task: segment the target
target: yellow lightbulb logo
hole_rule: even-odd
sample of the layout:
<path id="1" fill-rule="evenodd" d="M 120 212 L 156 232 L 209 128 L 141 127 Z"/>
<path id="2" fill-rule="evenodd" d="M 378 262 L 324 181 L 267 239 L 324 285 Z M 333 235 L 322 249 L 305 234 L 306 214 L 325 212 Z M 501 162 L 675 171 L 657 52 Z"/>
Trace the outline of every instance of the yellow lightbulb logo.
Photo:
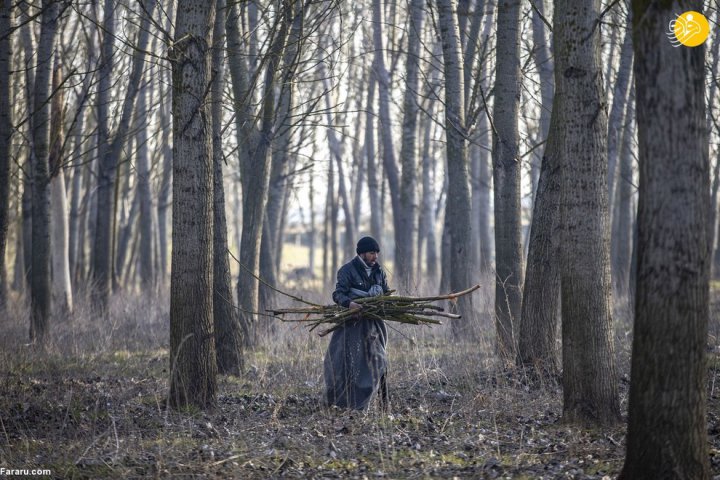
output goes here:
<path id="1" fill-rule="evenodd" d="M 687 11 L 670 21 L 668 35 L 672 45 L 675 47 L 682 45 L 689 47 L 695 47 L 700 45 L 705 42 L 709 34 L 709 23 L 704 15 L 695 11 Z"/>

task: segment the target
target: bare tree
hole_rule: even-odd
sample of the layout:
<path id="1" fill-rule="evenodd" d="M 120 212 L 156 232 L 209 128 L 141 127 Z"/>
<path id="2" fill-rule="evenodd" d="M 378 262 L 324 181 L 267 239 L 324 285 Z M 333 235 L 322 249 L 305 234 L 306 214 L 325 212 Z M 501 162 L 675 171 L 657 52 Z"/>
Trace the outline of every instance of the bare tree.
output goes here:
<path id="1" fill-rule="evenodd" d="M 6 305 L 7 293 L 5 255 L 7 241 L 9 212 L 10 190 L 11 140 L 13 131 L 12 118 L 12 109 L 10 104 L 12 48 L 12 21 L 13 17 L 12 0 L 4 0 L 0 12 L 0 310 Z"/>
<path id="2" fill-rule="evenodd" d="M 41 30 L 37 54 L 37 65 L 35 75 L 35 93 L 33 103 L 35 109 L 32 113 L 33 167 L 32 204 L 32 267 L 31 294 L 32 316 L 30 331 L 31 342 L 44 343 L 48 327 L 51 304 L 50 271 L 50 258 L 51 248 L 50 239 L 49 172 L 50 127 L 50 106 L 52 63 L 56 30 L 60 8 L 59 2 L 52 0 L 44 0 L 41 18 Z"/>
<path id="3" fill-rule="evenodd" d="M 176 21 L 175 42 L 171 53 L 173 66 L 173 213 L 170 324 L 170 388 L 169 399 L 172 406 L 182 408 L 192 405 L 203 408 L 215 401 L 217 370 L 213 326 L 213 148 L 210 102 L 207 97 L 212 83 L 211 52 L 215 3 L 202 0 L 179 0 Z"/>
<path id="4" fill-rule="evenodd" d="M 619 146 L 622 140 L 623 128 L 623 119 L 630 90 L 630 83 L 632 70 L 633 54 L 631 27 L 632 16 L 628 7 L 628 14 L 625 24 L 626 28 L 622 45 L 620 49 L 620 60 L 613 90 L 613 98 L 608 123 L 608 178 L 609 204 L 611 211 L 614 204 L 616 179 L 617 175 L 616 169 L 619 155 Z M 630 0 L 625 0 L 628 5 Z"/>
<path id="5" fill-rule="evenodd" d="M 518 154 L 519 136 L 518 125 L 520 89 L 520 0 L 500 0 L 498 4 L 495 93 L 493 116 L 493 179 L 494 183 L 496 288 L 495 309 L 498 353 L 507 360 L 514 359 L 516 348 L 516 324 L 520 321 L 522 297 L 523 267 L 521 221 L 520 187 L 521 173 Z"/>
<path id="6" fill-rule="evenodd" d="M 454 291 L 461 291 L 471 284 L 472 253 L 470 247 L 472 240 L 472 224 L 470 216 L 471 205 L 467 156 L 466 130 L 464 108 L 463 69 L 460 38 L 453 0 L 438 0 L 438 25 L 442 42 L 445 79 L 445 123 L 447 166 L 449 188 L 447 193 L 446 216 L 450 239 L 450 288 Z M 470 296 L 464 296 L 458 300 L 458 310 L 464 317 L 462 323 L 456 321 L 452 324 L 456 335 L 461 336 L 468 333 L 475 322 L 475 314 Z"/>
<path id="7" fill-rule="evenodd" d="M 398 287 L 405 289 L 412 287 L 415 277 L 414 260 L 418 221 L 417 213 L 418 209 L 416 192 L 418 161 L 417 132 L 417 119 L 419 111 L 419 84 L 420 54 L 424 13 L 422 0 L 411 0 L 409 3 L 408 48 L 406 59 L 405 88 L 403 103 L 402 139 L 400 153 L 400 160 L 402 167 L 400 182 L 399 201 L 400 211 L 393 214 L 397 217 L 395 241 L 395 271 Z"/>
<path id="8" fill-rule="evenodd" d="M 607 123 L 600 57 L 599 29 L 596 24 L 600 10 L 600 0 L 561 1 L 555 3 L 553 35 L 554 39 L 556 95 L 561 96 L 559 117 L 564 121 L 561 149 L 562 166 L 561 217 L 563 232 L 563 246 L 560 257 L 563 363 L 564 418 L 571 422 L 610 423 L 619 420 L 619 401 L 614 358 L 611 299 L 610 258 L 606 153 L 607 149 Z"/>
<path id="9" fill-rule="evenodd" d="M 253 312 L 257 311 L 259 284 L 255 276 L 259 271 L 261 239 L 264 222 L 264 212 L 268 197 L 270 162 L 270 150 L 276 117 L 276 99 L 275 88 L 282 53 L 286 43 L 289 26 L 292 22 L 292 10 L 290 1 L 284 0 L 276 18 L 272 39 L 267 55 L 262 88 L 260 112 L 256 114 L 252 109 L 253 87 L 250 67 L 246 62 L 239 26 L 240 16 L 238 6 L 232 3 L 226 25 L 228 58 L 233 90 L 240 160 L 240 169 L 243 192 L 243 224 L 239 258 L 240 268 L 237 287 L 241 321 L 245 329 L 251 333 L 245 342 L 255 343 Z"/>
<path id="10" fill-rule="evenodd" d="M 56 313 L 70 314 L 73 309 L 73 299 L 70 275 L 69 254 L 69 227 L 67 209 L 65 178 L 63 170 L 64 120 L 64 94 L 60 88 L 63 80 L 62 67 L 56 55 L 52 83 L 53 96 L 51 103 L 49 169 L 49 184 L 51 203 L 51 233 L 52 299 L 53 307 Z"/>
<path id="11" fill-rule="evenodd" d="M 535 196 L 522 305 L 522 314 L 519 329 L 517 363 L 527 368 L 532 368 L 539 376 L 556 377 L 560 372 L 559 368 L 557 342 L 560 296 L 560 273 L 559 262 L 561 229 L 560 220 L 561 166 L 563 162 L 561 151 L 563 136 L 563 120 L 559 117 L 563 110 L 561 94 L 555 93 L 550 125 Z"/>
<path id="12" fill-rule="evenodd" d="M 635 133 L 634 102 L 634 93 L 631 88 L 624 117 L 624 123 L 621 134 L 622 138 L 619 151 L 619 177 L 617 181 L 615 208 L 612 224 L 612 240 L 611 251 L 613 284 L 618 295 L 622 295 L 629 291 L 632 235 L 633 229 L 632 223 L 633 177 L 633 146 Z"/>
<path id="13" fill-rule="evenodd" d="M 113 250 L 115 207 L 115 185 L 119 160 L 127 138 L 135 100 L 139 89 L 150 32 L 151 18 L 157 0 L 146 0 L 138 33 L 130 74 L 117 128 L 111 136 L 109 129 L 109 106 L 115 48 L 115 6 L 113 0 L 105 0 L 103 29 L 104 35 L 101 48 L 101 58 L 97 98 L 98 141 L 97 206 L 93 258 L 93 274 L 97 289 L 94 293 L 96 305 L 104 310 L 107 306 L 112 286 L 113 272 Z"/>
<path id="14" fill-rule="evenodd" d="M 240 375 L 243 367 L 242 331 L 234 304 L 228 254 L 227 228 L 223 179 L 222 118 L 223 107 L 225 22 L 227 13 L 225 0 L 216 0 L 216 15 L 213 34 L 212 65 L 213 82 L 212 87 L 212 107 L 213 169 L 214 173 L 213 206 L 214 217 L 213 226 L 213 312 L 217 367 L 219 373 Z"/>
<path id="15" fill-rule="evenodd" d="M 633 4 L 636 21 L 633 28 L 639 146 L 640 180 L 638 219 L 638 262 L 626 460 L 620 479 L 710 479 L 706 415 L 706 347 L 709 312 L 709 275 L 710 265 L 707 230 L 709 226 L 709 162 L 705 112 L 704 46 L 673 48 L 666 37 L 667 19 L 676 16 L 673 4 L 643 2 L 635 0 Z M 702 10 L 702 1 L 689 1 L 682 4 L 687 10 Z"/>
<path id="16" fill-rule="evenodd" d="M 139 205 L 139 241 L 140 245 L 139 252 L 140 279 L 142 290 L 152 292 L 154 280 L 153 246 L 154 226 L 153 205 L 151 191 L 151 168 L 148 143 L 148 133 L 149 125 L 148 119 L 149 113 L 147 105 L 147 96 L 152 93 L 152 85 L 147 85 L 138 92 L 136 122 L 137 132 L 136 136 L 137 150 L 136 160 L 137 170 L 137 201 Z"/>

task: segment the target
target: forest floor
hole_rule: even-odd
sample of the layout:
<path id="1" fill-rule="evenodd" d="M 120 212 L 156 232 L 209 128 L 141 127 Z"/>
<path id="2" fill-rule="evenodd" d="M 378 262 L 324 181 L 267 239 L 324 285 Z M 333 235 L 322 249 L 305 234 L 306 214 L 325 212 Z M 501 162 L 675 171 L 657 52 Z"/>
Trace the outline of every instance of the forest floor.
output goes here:
<path id="1" fill-rule="evenodd" d="M 12 321 L 0 323 L 0 466 L 9 469 L 50 469 L 54 478 L 422 478 L 615 479 L 623 465 L 625 422 L 602 428 L 583 428 L 562 423 L 562 390 L 551 383 L 532 390 L 521 371 L 501 369 L 492 354 L 492 329 L 485 324 L 487 335 L 470 344 L 456 344 L 442 327 L 432 330 L 416 327 L 391 332 L 389 385 L 392 411 L 384 414 L 376 404 L 366 412 L 351 412 L 322 406 L 322 356 L 328 342 L 301 328 L 276 325 L 271 342 L 247 355 L 246 374 L 240 378 L 219 376 L 217 405 L 208 411 L 177 412 L 167 408 L 168 372 L 168 315 L 165 300 L 115 299 L 111 318 L 102 322 L 78 311 L 75 319 L 55 323 L 49 347 L 42 353 L 27 344 L 26 314 L 16 311 Z M 708 427 L 713 475 L 720 479 L 720 362 L 716 349 L 710 353 Z M 618 331 L 618 359 L 622 408 L 626 413 L 628 389 L 628 357 L 627 332 Z"/>

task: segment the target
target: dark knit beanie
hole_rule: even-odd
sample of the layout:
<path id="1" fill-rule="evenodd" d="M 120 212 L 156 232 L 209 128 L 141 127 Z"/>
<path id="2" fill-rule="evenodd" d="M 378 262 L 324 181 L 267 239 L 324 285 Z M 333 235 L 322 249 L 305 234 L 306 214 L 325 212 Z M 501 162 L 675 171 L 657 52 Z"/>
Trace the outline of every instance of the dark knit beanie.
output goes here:
<path id="1" fill-rule="evenodd" d="M 365 236 L 367 237 L 363 237 L 358 241 L 356 251 L 358 255 L 368 252 L 380 252 L 379 244 L 375 239 L 369 236 Z"/>

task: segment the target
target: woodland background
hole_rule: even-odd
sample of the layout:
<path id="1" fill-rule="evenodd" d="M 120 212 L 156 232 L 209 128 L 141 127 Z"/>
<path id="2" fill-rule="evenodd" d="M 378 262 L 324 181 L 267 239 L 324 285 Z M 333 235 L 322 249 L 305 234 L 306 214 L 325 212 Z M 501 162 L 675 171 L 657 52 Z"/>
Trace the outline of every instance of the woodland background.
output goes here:
<path id="1" fill-rule="evenodd" d="M 627 478 L 709 478 L 720 475 L 717 296 L 720 169 L 717 109 L 720 10 L 717 2 L 414 0 L 125 1 L 3 0 L 0 16 L 0 379 L 0 467 L 51 469 L 57 478 L 215 476 L 245 478 L 363 477 L 604 478 L 622 474 Z M 480 283 L 480 292 L 444 306 L 464 316 L 434 329 L 390 325 L 390 411 L 346 412 L 322 407 L 322 357 L 327 340 L 266 315 L 266 308 L 298 304 L 286 294 L 328 304 L 338 267 L 353 256 L 357 239 L 368 234 L 378 239 L 391 287 L 408 296 L 455 292 Z M 702 48 L 673 48 L 667 36 L 668 22 L 686 10 L 702 11 L 710 22 L 710 37 Z"/>

